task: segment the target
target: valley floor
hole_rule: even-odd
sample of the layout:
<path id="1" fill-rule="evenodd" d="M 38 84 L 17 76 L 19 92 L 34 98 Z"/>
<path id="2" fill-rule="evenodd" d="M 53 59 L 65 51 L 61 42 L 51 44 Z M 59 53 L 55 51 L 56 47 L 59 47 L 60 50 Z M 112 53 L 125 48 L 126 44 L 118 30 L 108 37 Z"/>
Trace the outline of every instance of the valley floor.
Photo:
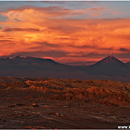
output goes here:
<path id="1" fill-rule="evenodd" d="M 124 83 L 112 81 L 104 81 L 94 80 L 90 81 L 82 80 L 71 80 L 49 79 L 29 79 L 31 80 L 25 79 L 5 79 L 1 79 L 0 88 L 0 129 L 27 129 L 25 128 L 33 129 L 37 128 L 38 129 L 82 129 L 117 129 L 118 126 L 126 125 L 126 126 L 130 125 L 130 110 L 129 89 L 130 83 Z M 112 85 L 116 86 L 114 89 Z"/>
<path id="2" fill-rule="evenodd" d="M 32 101 L 17 99 L 9 100 L 11 99 L 1 99 L 0 124 L 0 128 L 13 129 L 18 128 L 16 129 L 37 128 L 54 129 L 56 128 L 61 129 L 65 128 L 70 129 L 75 129 L 79 128 L 80 129 L 84 128 L 84 129 L 88 128 L 92 128 L 97 129 L 97 128 L 102 129 L 116 129 L 118 125 L 129 125 L 130 115 L 130 107 L 111 107 L 99 104 L 83 103 L 68 101 L 53 101 L 49 100 L 43 101 L 36 101 L 37 107 L 36 106 L 32 107 Z"/>

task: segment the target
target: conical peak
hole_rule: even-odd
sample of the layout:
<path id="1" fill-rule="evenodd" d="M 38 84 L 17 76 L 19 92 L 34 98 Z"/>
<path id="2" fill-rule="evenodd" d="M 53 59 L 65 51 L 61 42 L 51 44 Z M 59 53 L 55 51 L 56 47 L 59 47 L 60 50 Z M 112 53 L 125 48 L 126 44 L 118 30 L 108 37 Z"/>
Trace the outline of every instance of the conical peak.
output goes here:
<path id="1" fill-rule="evenodd" d="M 105 65 L 110 66 L 112 65 L 113 66 L 114 65 L 125 64 L 113 56 L 111 55 L 107 57 L 97 62 L 95 65 L 102 65 L 105 66 L 103 65 L 107 66 Z"/>
<path id="2" fill-rule="evenodd" d="M 118 59 L 111 55 L 103 59 L 105 60 L 109 60 L 110 61 L 114 60 L 118 60 Z"/>
<path id="3" fill-rule="evenodd" d="M 115 57 L 111 55 L 109 56 L 107 57 L 109 58 L 115 58 Z"/>

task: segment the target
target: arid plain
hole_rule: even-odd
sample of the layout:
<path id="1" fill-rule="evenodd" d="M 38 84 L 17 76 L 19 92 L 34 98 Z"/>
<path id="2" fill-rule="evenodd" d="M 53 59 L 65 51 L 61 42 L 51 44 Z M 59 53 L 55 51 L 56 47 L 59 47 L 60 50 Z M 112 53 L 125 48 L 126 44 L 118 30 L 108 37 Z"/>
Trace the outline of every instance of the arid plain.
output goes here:
<path id="1" fill-rule="evenodd" d="M 4 77 L 0 77 L 0 121 L 0 128 L 13 128 L 11 129 L 18 128 L 16 129 L 25 128 L 23 129 L 29 128 L 34 129 L 32 128 L 56 129 L 54 128 L 61 129 L 66 128 L 70 129 L 77 128 L 92 128 L 97 129 L 95 128 L 103 129 L 107 128 L 111 129 L 116 128 L 120 125 L 129 125 L 130 117 L 130 83 L 116 81 L 104 80 L 84 80 L 64 79 L 42 78 L 26 78 Z"/>

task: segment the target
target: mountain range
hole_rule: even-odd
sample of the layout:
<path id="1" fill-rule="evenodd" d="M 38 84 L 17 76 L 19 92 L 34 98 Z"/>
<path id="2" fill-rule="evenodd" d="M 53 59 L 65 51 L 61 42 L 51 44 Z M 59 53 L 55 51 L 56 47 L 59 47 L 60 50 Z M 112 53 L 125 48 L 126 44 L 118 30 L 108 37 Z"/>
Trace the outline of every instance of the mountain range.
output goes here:
<path id="1" fill-rule="evenodd" d="M 8 58 L 0 58 L 0 76 L 5 76 L 24 77 L 41 77 L 54 78 L 73 79 L 92 79 L 111 80 L 125 81 L 129 82 L 130 80 L 130 62 L 124 63 L 116 58 L 112 56 L 109 56 L 103 59 L 92 65 L 86 66 L 71 66 L 59 63 L 54 61 L 50 59 L 46 59 L 30 57 L 25 57 L 17 56 L 13 58 L 6 57 Z"/>

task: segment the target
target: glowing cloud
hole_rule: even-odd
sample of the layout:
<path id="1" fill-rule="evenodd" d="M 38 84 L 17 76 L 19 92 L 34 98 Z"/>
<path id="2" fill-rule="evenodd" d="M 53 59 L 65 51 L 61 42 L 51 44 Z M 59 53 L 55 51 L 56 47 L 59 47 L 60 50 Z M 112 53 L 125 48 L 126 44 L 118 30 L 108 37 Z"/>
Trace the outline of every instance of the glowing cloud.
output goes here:
<path id="1" fill-rule="evenodd" d="M 80 19 L 79 17 L 80 15 L 100 16 L 106 11 L 110 11 L 106 8 L 102 7 L 98 7 L 83 9 L 72 9 L 74 10 L 67 9 L 63 9 L 57 6 L 45 7 L 40 7 L 26 6 L 20 8 L 7 10 L 1 12 L 1 15 L 8 18 L 4 20 L 6 21 L 1 22 L 0 37 L 0 44 L 2 48 L 0 54 L 1 55 L 8 55 L 16 53 L 22 52 L 22 54 L 32 55 L 36 54 L 40 57 L 50 57 L 55 60 L 59 62 L 66 62 L 75 61 L 73 62 L 80 61 L 85 61 L 89 60 L 90 61 L 97 60 L 109 54 L 122 54 L 130 52 L 124 50 L 130 48 L 130 43 L 129 39 L 130 35 L 130 19 L 102 19 L 97 17 L 96 19 L 91 18 L 87 19 L 88 18 Z M 57 54 L 62 54 L 63 51 L 63 57 L 54 56 L 49 54 L 56 51 L 61 52 Z M 43 52 L 38 55 L 38 51 Z M 78 18 L 72 18 L 69 18 L 75 16 Z M 27 51 L 29 53 L 23 53 Z M 98 55 L 98 59 L 96 55 Z"/>

